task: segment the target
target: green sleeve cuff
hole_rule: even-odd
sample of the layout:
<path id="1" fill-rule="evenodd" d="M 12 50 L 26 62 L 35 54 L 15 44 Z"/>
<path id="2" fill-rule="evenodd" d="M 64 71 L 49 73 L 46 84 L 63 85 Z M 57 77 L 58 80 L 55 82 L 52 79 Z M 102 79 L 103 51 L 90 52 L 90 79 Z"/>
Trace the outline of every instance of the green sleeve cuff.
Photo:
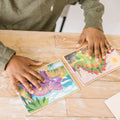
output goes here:
<path id="1" fill-rule="evenodd" d="M 0 68 L 4 70 L 6 69 L 6 66 L 9 61 L 11 58 L 16 52 L 13 50 L 7 47 L 4 47 L 3 50 L 2 54 L 3 53 L 2 55 L 0 52 Z"/>
<path id="2" fill-rule="evenodd" d="M 81 6 L 81 7 L 84 11 L 85 21 L 85 27 L 83 28 L 94 27 L 100 29 L 102 31 L 103 31 L 102 20 L 102 16 L 104 12 L 104 5 L 97 0 L 80 0 Z"/>
<path id="3" fill-rule="evenodd" d="M 102 31 L 103 31 L 102 20 L 100 19 L 96 21 L 94 18 L 92 21 L 91 19 L 88 23 L 87 21 L 86 24 L 84 28 L 84 29 L 90 27 L 94 27 Z"/>

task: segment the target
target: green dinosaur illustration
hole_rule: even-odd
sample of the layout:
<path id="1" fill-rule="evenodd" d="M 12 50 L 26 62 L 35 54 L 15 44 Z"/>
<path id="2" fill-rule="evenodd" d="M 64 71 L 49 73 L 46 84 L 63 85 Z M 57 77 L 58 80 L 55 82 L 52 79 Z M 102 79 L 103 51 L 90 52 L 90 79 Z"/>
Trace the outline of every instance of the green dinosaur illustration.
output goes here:
<path id="1" fill-rule="evenodd" d="M 106 63 L 105 60 L 100 57 L 98 61 L 95 60 L 95 55 L 93 55 L 93 59 L 91 61 L 87 55 L 81 53 L 81 51 L 80 51 L 76 53 L 75 58 L 76 59 L 73 66 L 76 71 L 80 74 L 80 72 L 79 68 L 81 68 L 89 73 L 95 74 L 102 73 L 102 71 L 106 71 L 105 70 Z"/>

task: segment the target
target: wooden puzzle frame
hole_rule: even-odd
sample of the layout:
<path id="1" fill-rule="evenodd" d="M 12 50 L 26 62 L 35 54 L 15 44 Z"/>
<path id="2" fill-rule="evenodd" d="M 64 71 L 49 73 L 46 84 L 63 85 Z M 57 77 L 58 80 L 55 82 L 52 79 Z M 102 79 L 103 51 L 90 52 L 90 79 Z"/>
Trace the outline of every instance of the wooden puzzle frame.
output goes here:
<path id="1" fill-rule="evenodd" d="M 23 103 L 23 102 L 20 97 L 20 95 L 18 95 L 20 100 L 22 103 L 26 111 L 26 115 L 32 115 L 32 114 L 47 108 L 47 106 L 49 106 L 67 97 L 79 91 L 80 91 L 80 85 L 78 83 L 73 77 L 65 65 L 62 61 L 63 60 L 58 59 L 52 62 L 51 63 L 55 63 L 61 61 L 61 63 L 62 63 L 64 67 L 67 71 L 72 79 L 75 83 L 78 88 L 79 89 L 75 91 L 61 98 L 60 98 L 57 100 L 51 103 L 50 103 L 47 105 L 43 107 L 38 109 L 31 113 L 28 112 L 27 109 Z M 39 70 L 37 69 L 42 70 L 42 68 L 50 64 L 50 63 L 46 64 L 46 65 L 39 67 L 41 68 L 34 69 L 37 70 Z"/>
<path id="2" fill-rule="evenodd" d="M 119 66 L 115 68 L 110 71 L 107 72 L 100 76 L 89 82 L 85 84 L 84 84 L 79 80 L 77 76 L 68 62 L 65 58 L 65 56 L 74 52 L 80 51 L 81 48 L 84 48 L 88 46 L 86 45 L 82 47 L 72 51 L 72 52 L 65 54 L 62 58 L 64 62 L 65 60 L 65 63 L 70 70 L 72 71 L 73 75 L 74 77 L 75 75 L 75 77 L 79 83 L 80 85 L 85 86 L 89 85 L 90 84 L 100 78 L 104 76 L 109 73 L 114 72 L 112 71 L 116 70 L 120 68 L 120 66 Z M 117 53 L 119 56 L 120 54 L 116 49 L 112 47 Z"/>

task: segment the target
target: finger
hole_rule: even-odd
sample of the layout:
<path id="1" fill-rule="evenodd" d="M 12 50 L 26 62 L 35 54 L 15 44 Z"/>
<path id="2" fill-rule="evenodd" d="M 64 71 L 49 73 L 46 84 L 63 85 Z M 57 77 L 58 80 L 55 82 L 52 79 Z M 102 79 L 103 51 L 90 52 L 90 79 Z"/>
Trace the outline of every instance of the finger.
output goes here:
<path id="1" fill-rule="evenodd" d="M 32 88 L 25 78 L 24 77 L 20 77 L 19 79 L 21 82 L 25 87 L 29 93 L 33 94 L 34 92 Z"/>
<path id="2" fill-rule="evenodd" d="M 41 89 L 41 85 L 40 84 L 34 77 L 35 76 L 33 76 L 29 73 L 25 73 L 24 76 L 27 80 L 31 82 L 37 89 Z"/>
<path id="3" fill-rule="evenodd" d="M 12 80 L 12 83 L 15 91 L 17 95 L 20 95 L 20 91 L 19 91 L 17 83 L 15 78 L 11 77 L 10 79 Z"/>
<path id="4" fill-rule="evenodd" d="M 111 52 L 111 48 L 110 45 L 107 40 L 105 40 L 105 44 L 109 52 Z"/>
<path id="5" fill-rule="evenodd" d="M 45 83 L 45 79 L 37 72 L 31 69 L 28 71 L 34 76 L 44 83 Z"/>
<path id="6" fill-rule="evenodd" d="M 79 42 L 78 40 L 78 45 L 77 43 L 76 47 L 81 47 L 82 45 L 85 41 L 85 37 L 82 37 L 81 35 Z"/>
<path id="7" fill-rule="evenodd" d="M 34 65 L 38 66 L 44 64 L 40 61 L 37 61 L 29 59 L 29 63 L 30 65 Z"/>
<path id="8" fill-rule="evenodd" d="M 97 62 L 99 58 L 99 52 L 100 48 L 99 50 L 99 44 L 97 43 L 96 42 L 94 46 L 95 52 L 95 58 Z"/>
<path id="9" fill-rule="evenodd" d="M 106 56 L 105 49 L 105 44 L 103 42 L 100 44 L 101 54 L 102 52 L 102 57 L 104 60 Z"/>
<path id="10" fill-rule="evenodd" d="M 88 47 L 89 59 L 92 59 L 93 55 L 93 43 L 88 43 Z"/>

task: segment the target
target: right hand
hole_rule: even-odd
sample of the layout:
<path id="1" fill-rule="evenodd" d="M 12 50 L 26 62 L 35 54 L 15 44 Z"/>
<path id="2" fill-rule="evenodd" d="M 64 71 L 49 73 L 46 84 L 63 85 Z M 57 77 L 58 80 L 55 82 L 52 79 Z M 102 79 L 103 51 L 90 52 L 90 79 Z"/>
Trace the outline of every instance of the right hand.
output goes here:
<path id="1" fill-rule="evenodd" d="M 17 94 L 18 94 L 19 96 L 20 92 L 17 85 L 18 84 L 18 80 L 19 81 L 26 87 L 29 92 L 29 93 L 33 94 L 34 91 L 33 90 L 30 85 L 27 81 L 27 80 L 31 82 L 37 89 L 41 89 L 40 81 L 41 82 L 45 83 L 45 81 L 42 76 L 31 68 L 29 67 L 32 65 L 36 65 L 38 66 L 42 64 L 42 62 L 35 61 L 30 59 L 30 58 L 19 56 L 13 55 L 9 62 L 8 63 L 6 69 L 6 71 L 11 80 L 12 80 L 13 84 L 14 87 Z M 36 80 L 37 77 L 40 80 Z"/>

